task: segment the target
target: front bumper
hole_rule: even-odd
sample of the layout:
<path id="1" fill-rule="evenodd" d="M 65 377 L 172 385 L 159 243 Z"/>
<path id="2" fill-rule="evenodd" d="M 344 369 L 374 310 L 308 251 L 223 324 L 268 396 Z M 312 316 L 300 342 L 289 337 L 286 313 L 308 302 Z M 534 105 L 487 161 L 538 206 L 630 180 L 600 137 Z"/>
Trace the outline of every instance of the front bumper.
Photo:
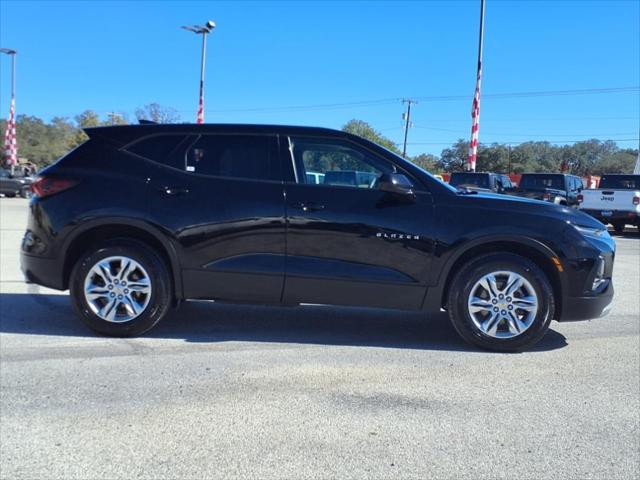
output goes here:
<path id="1" fill-rule="evenodd" d="M 563 300 L 562 314 L 558 321 L 578 321 L 599 318 L 607 315 L 611 311 L 614 292 L 613 284 L 610 280 L 608 285 L 602 293 L 593 296 L 583 297 L 565 297 Z"/>

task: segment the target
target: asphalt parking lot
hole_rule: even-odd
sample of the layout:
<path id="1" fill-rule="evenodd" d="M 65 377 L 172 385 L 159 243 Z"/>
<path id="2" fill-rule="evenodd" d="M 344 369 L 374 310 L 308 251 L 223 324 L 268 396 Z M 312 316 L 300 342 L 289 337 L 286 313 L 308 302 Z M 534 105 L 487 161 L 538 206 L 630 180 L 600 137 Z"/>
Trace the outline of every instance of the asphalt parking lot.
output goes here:
<path id="1" fill-rule="evenodd" d="M 476 351 L 461 341 L 443 317 L 427 319 L 421 314 L 357 309 L 246 307 L 189 302 L 146 337 L 133 339 L 98 338 L 74 317 L 67 294 L 24 284 L 18 265 L 18 247 L 26 222 L 27 201 L 1 198 L 0 209 L 0 478 L 35 478 L 509 478 L 636 479 L 640 474 L 640 237 L 635 230 L 616 238 L 618 249 L 614 280 L 617 291 L 613 311 L 607 318 L 570 324 L 556 324 L 534 351 L 518 354 L 499 354 Z"/>

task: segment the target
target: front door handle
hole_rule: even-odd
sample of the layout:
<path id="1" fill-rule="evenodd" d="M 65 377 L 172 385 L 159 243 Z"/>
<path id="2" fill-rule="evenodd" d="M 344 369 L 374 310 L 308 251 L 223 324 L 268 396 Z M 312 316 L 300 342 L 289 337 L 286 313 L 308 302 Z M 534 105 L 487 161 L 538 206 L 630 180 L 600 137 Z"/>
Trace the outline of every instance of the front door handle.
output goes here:
<path id="1" fill-rule="evenodd" d="M 313 202 L 301 202 L 296 204 L 295 203 L 294 207 L 301 210 L 305 212 L 319 211 L 325 209 L 325 205 Z"/>
<path id="2" fill-rule="evenodd" d="M 189 193 L 189 189 L 188 189 L 184 187 L 164 186 L 159 189 L 159 190 L 167 195 L 175 196 L 180 195 L 184 195 Z"/>

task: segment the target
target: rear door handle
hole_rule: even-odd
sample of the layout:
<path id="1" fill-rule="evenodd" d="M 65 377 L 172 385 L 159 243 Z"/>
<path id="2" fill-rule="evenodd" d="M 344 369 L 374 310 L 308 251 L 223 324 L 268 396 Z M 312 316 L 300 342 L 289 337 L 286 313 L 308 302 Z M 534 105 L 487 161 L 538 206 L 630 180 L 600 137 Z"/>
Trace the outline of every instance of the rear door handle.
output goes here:
<path id="1" fill-rule="evenodd" d="M 325 205 L 313 202 L 302 202 L 294 205 L 294 207 L 301 210 L 305 212 L 319 211 L 325 209 Z"/>
<path id="2" fill-rule="evenodd" d="M 165 186 L 158 189 L 162 192 L 163 192 L 167 195 L 177 196 L 178 195 L 184 195 L 189 193 L 189 189 L 182 187 Z"/>

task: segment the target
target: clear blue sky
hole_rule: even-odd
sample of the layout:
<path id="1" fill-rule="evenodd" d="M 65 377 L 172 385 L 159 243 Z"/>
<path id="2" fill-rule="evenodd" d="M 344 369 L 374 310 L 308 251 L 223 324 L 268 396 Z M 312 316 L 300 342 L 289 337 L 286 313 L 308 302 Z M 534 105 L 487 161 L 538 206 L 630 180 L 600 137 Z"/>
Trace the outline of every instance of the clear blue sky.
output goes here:
<path id="1" fill-rule="evenodd" d="M 363 119 L 398 143 L 402 140 L 402 97 L 464 96 L 449 100 L 422 100 L 414 109 L 409 153 L 439 153 L 448 144 L 469 136 L 471 103 L 475 81 L 479 2 L 268 2 L 141 2 L 55 1 L 37 2 L 1 0 L 0 5 L 0 46 L 18 49 L 17 112 L 48 118 L 55 116 L 71 117 L 86 109 L 125 112 L 131 120 L 134 108 L 152 101 L 178 109 L 184 121 L 195 121 L 200 52 L 199 37 L 178 27 L 212 19 L 218 24 L 208 43 L 206 94 L 206 121 L 299 124 L 339 128 L 351 118 Z M 515 98 L 489 98 L 493 94 L 640 86 L 640 1 L 557 2 L 487 1 L 483 88 L 480 142 L 517 142 L 535 138 L 559 142 L 595 137 L 603 139 L 638 139 L 640 126 L 640 97 L 639 92 Z M 0 115 L 6 118 L 9 102 L 10 59 L 2 55 L 0 78 Z M 294 109 L 288 107 L 384 100 L 388 102 L 333 107 Z M 620 146 L 637 147 L 638 140 L 619 141 Z"/>

